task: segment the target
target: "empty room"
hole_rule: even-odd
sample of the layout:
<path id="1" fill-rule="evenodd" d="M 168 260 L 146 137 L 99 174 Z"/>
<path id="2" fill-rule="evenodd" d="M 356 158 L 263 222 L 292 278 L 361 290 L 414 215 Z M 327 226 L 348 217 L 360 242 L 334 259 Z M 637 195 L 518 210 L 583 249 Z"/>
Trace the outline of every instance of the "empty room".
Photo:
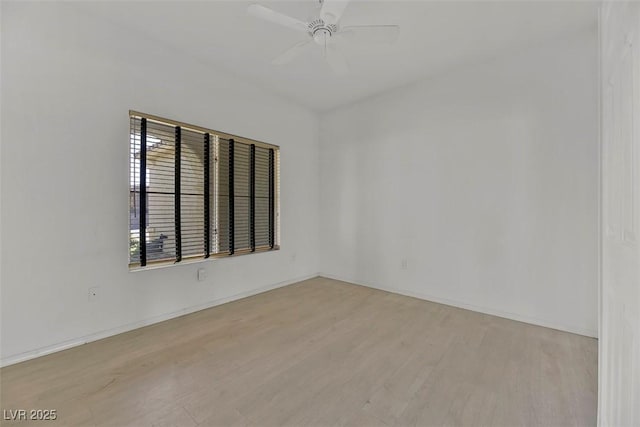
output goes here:
<path id="1" fill-rule="evenodd" d="M 611 426 L 640 427 L 640 1 L 392 1 L 388 0 L 0 1 L 0 424 L 10 426 Z"/>

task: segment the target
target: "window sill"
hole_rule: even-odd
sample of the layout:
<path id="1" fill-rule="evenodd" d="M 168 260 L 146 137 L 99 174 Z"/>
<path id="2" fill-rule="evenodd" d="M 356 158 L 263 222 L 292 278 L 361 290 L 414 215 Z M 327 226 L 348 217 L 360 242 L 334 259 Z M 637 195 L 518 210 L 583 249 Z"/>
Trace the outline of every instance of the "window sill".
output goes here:
<path id="1" fill-rule="evenodd" d="M 142 267 L 137 263 L 133 264 L 129 264 L 129 272 L 137 272 L 160 269 L 176 266 L 197 264 L 221 259 L 234 258 L 239 256 L 273 252 L 280 250 L 280 246 L 278 245 L 272 249 L 267 247 L 257 248 L 253 252 L 247 249 L 236 252 L 232 255 L 227 253 L 213 254 L 208 258 L 204 258 L 201 256 L 184 257 L 179 263 L 172 260 L 165 260 L 153 262 L 148 262 L 146 266 Z"/>

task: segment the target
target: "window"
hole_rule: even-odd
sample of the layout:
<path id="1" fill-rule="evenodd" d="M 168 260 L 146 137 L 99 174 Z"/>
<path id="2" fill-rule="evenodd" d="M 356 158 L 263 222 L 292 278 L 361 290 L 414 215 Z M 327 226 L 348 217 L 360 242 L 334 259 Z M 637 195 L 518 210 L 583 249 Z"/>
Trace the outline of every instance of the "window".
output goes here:
<path id="1" fill-rule="evenodd" d="M 185 260 L 236 255 L 279 249 L 279 147 L 224 133 L 131 111 L 130 116 L 130 239 L 129 266 L 133 268 L 165 263 L 177 263 Z"/>

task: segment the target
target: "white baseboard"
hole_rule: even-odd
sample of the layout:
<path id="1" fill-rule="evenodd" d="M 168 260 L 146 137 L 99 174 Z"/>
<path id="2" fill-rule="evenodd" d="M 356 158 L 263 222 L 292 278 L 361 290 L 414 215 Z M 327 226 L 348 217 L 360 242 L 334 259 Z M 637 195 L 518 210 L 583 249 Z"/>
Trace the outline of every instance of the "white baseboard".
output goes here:
<path id="1" fill-rule="evenodd" d="M 268 285 L 252 290 L 213 300 L 205 303 L 149 318 L 107 330 L 98 332 L 70 340 L 7 357 L 0 360 L 0 368 L 92 342 L 98 340 L 188 314 L 240 299 L 255 295 L 319 276 L 393 293 L 460 308 L 531 324 L 577 334 L 589 337 L 597 338 L 597 331 L 545 321 L 537 318 L 480 306 L 450 299 L 413 291 L 392 288 L 341 277 L 325 273 L 318 273 Z"/>
<path id="2" fill-rule="evenodd" d="M 318 276 L 318 274 L 313 274 L 281 282 L 264 286 L 259 288 L 210 301 L 205 303 L 164 314 L 155 316 L 118 327 L 94 333 L 74 339 L 29 351 L 6 357 L 0 360 L 0 367 L 4 367 L 39 357 L 85 344 L 112 336 L 181 316 L 258 294 L 289 285 L 294 283 L 313 278 Z"/>
<path id="3" fill-rule="evenodd" d="M 481 306 L 447 298 L 440 297 L 424 293 L 401 289 L 392 288 L 371 283 L 366 283 L 325 273 L 319 273 L 319 276 L 380 290 L 442 304 L 513 320 L 562 331 L 568 332 L 593 338 L 597 338 L 597 330 L 587 329 L 570 325 L 561 324 L 533 317 Z"/>

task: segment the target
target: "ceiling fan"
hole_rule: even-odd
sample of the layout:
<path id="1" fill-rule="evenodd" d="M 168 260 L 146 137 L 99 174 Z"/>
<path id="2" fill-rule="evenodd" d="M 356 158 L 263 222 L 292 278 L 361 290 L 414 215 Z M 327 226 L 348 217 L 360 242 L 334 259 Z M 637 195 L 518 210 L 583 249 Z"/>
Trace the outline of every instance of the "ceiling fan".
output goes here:
<path id="1" fill-rule="evenodd" d="M 272 62 L 277 65 L 287 64 L 301 53 L 318 45 L 322 50 L 325 58 L 331 69 L 337 74 L 346 74 L 349 69 L 347 61 L 336 46 L 345 43 L 376 44 L 389 44 L 395 42 L 399 33 L 399 25 L 372 25 L 340 26 L 340 19 L 350 0 L 319 0 L 319 16 L 309 22 L 302 21 L 258 4 L 253 4 L 248 7 L 248 13 L 261 19 L 293 29 L 306 34 L 308 38 L 295 44 L 276 57 Z"/>

